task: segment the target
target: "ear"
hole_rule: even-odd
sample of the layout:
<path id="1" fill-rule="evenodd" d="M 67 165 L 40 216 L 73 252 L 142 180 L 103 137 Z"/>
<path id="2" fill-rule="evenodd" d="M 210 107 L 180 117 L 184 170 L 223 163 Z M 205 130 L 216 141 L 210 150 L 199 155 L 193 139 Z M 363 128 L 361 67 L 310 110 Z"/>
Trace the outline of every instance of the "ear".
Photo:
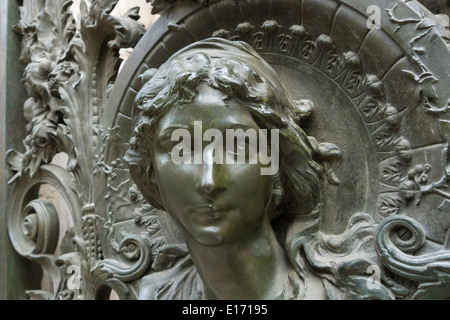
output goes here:
<path id="1" fill-rule="evenodd" d="M 145 171 L 145 174 L 139 173 L 139 176 L 133 178 L 136 181 L 140 181 L 140 189 L 142 194 L 147 202 L 157 209 L 166 211 L 165 210 L 159 190 L 158 183 L 154 172 L 153 167 L 150 163 L 148 167 Z"/>
<path id="2" fill-rule="evenodd" d="M 270 201 L 268 205 L 268 210 L 270 218 L 273 219 L 277 218 L 281 213 L 276 209 L 278 205 L 282 202 L 284 195 L 284 190 L 281 183 L 280 173 L 277 173 L 274 177 L 273 179 L 271 193 L 271 197 Z"/>
<path id="3" fill-rule="evenodd" d="M 281 202 L 284 196 L 284 190 L 282 186 L 281 181 L 280 175 L 281 174 L 277 173 L 274 178 L 273 184 L 272 187 L 272 198 L 275 206 L 278 206 Z"/>

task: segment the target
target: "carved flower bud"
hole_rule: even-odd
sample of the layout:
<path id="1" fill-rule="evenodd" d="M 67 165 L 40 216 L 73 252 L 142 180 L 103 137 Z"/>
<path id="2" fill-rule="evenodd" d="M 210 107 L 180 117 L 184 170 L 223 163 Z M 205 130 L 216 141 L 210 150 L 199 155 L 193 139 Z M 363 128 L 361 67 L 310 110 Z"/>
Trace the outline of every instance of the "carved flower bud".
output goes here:
<path id="1" fill-rule="evenodd" d="M 399 114 L 396 108 L 390 105 L 389 104 L 384 113 L 384 117 L 388 124 L 390 128 L 398 128 L 400 125 L 401 119 Z"/>
<path id="2" fill-rule="evenodd" d="M 137 210 L 136 209 L 133 213 L 133 216 L 135 224 L 139 225 L 140 224 L 142 220 L 142 216 L 140 212 Z"/>
<path id="3" fill-rule="evenodd" d="M 422 174 L 419 179 L 419 183 L 423 185 L 428 183 L 429 179 L 429 176 L 426 174 Z"/>
<path id="4" fill-rule="evenodd" d="M 431 165 L 430 164 L 427 164 L 423 165 L 418 165 L 414 168 L 414 172 L 415 170 L 417 176 L 419 176 L 417 180 L 415 180 L 419 182 L 417 183 L 424 185 L 428 183 L 429 179 L 429 177 L 427 173 L 429 173 L 431 169 Z"/>
<path id="5" fill-rule="evenodd" d="M 331 51 L 335 49 L 335 46 L 333 41 L 330 36 L 324 35 L 320 35 L 317 40 L 317 43 L 321 46 L 325 48 L 326 50 Z"/>
<path id="6" fill-rule="evenodd" d="M 411 161 L 412 157 L 412 152 L 411 150 L 409 141 L 403 138 L 400 138 L 397 142 L 395 151 L 400 159 L 403 163 L 407 163 Z"/>
<path id="7" fill-rule="evenodd" d="M 248 22 L 242 22 L 244 23 L 240 23 L 236 28 L 236 31 L 239 33 L 247 33 L 251 32 L 254 28 L 255 27 Z"/>
<path id="8" fill-rule="evenodd" d="M 420 164 L 418 165 L 416 165 L 414 169 L 416 172 L 416 173 L 421 174 L 424 172 L 424 166 Z"/>
<path id="9" fill-rule="evenodd" d="M 307 34 L 306 30 L 305 29 L 302 25 L 294 25 L 290 27 L 290 31 L 293 36 L 301 38 L 301 37 L 305 37 Z"/>
<path id="10" fill-rule="evenodd" d="M 346 52 L 344 55 L 345 60 L 349 67 L 356 70 L 360 70 L 361 68 L 361 62 L 359 57 L 357 54 L 357 53 L 350 51 L 351 52 Z"/>
<path id="11" fill-rule="evenodd" d="M 368 90 L 374 95 L 381 95 L 383 92 L 383 85 L 382 83 L 377 76 L 373 75 L 369 75 L 367 78 L 367 80 Z"/>
<path id="12" fill-rule="evenodd" d="M 415 198 L 418 188 L 417 184 L 414 181 L 410 180 L 405 180 L 400 186 L 400 194 L 403 199 L 408 202 L 409 202 L 415 199 Z"/>
<path id="13" fill-rule="evenodd" d="M 264 30 L 269 32 L 273 32 L 277 31 L 280 26 L 276 21 L 272 20 L 266 20 L 261 27 Z"/>

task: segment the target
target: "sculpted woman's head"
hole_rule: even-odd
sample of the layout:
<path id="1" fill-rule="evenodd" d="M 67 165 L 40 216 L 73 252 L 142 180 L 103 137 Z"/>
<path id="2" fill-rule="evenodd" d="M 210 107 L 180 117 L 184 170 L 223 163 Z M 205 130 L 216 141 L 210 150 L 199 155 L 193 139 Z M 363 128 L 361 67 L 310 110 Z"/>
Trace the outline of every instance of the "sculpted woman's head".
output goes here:
<path id="1" fill-rule="evenodd" d="M 130 166 L 131 173 L 147 201 L 157 208 L 167 211 L 185 228 L 197 223 L 211 231 L 214 215 L 208 206 L 215 206 L 217 219 L 225 211 L 236 212 L 234 216 L 226 222 L 233 225 L 226 227 L 235 229 L 241 224 L 243 233 L 262 217 L 261 212 L 274 219 L 280 215 L 289 220 L 295 216 L 310 213 L 319 202 L 322 167 L 313 159 L 315 151 L 304 131 L 298 125 L 299 111 L 273 70 L 248 44 L 220 39 L 210 39 L 192 44 L 175 54 L 153 74 L 140 91 L 136 99 L 137 114 L 134 132 L 126 158 Z M 170 153 L 177 142 L 171 141 L 171 132 L 178 128 L 192 129 L 193 121 L 202 121 L 203 129 L 214 128 L 223 131 L 228 128 L 277 129 L 279 133 L 279 147 L 280 169 L 275 176 L 262 176 L 257 169 L 262 165 L 221 164 L 209 165 L 182 164 L 176 166 L 170 159 Z M 184 217 L 203 206 L 206 212 L 191 218 L 195 221 L 183 221 Z M 254 217 L 250 217 L 249 212 L 255 212 Z"/>
<path id="2" fill-rule="evenodd" d="M 320 143 L 308 135 L 298 126 L 306 112 L 294 102 L 273 69 L 248 44 L 213 38 L 191 44 L 175 54 L 157 70 L 148 70 L 143 76 L 145 83 L 135 99 L 135 125 L 126 159 L 133 179 L 148 202 L 156 208 L 166 211 L 181 227 L 197 272 L 209 298 L 257 299 L 276 298 L 322 298 L 334 291 L 345 297 L 351 297 L 360 295 L 388 297 L 393 295 L 384 286 L 382 294 L 360 286 L 355 286 L 361 278 L 367 278 L 365 265 L 371 261 L 372 251 L 362 256 L 353 254 L 358 246 L 353 240 L 360 238 L 359 233 L 374 229 L 370 218 L 356 229 L 351 226 L 339 237 L 343 246 L 337 249 L 318 233 L 317 219 L 323 179 L 329 175 L 330 163 L 340 158 L 340 151 L 332 144 Z M 279 156 L 279 169 L 274 175 L 261 175 L 261 169 L 268 165 L 261 161 L 254 163 L 219 163 L 214 161 L 217 149 L 209 148 L 211 140 L 205 143 L 205 135 L 210 128 L 222 133 L 229 129 L 256 130 L 265 129 L 270 135 L 275 129 L 279 136 L 278 145 L 274 148 Z M 164 296 L 161 292 L 168 292 L 167 297 L 178 296 L 192 298 L 189 287 L 185 290 L 175 284 L 171 290 L 173 273 L 162 276 L 149 275 L 141 285 L 141 297 L 147 300 Z M 195 159 L 197 143 L 205 162 L 175 163 L 172 157 L 179 141 L 171 136 L 178 129 L 189 131 L 194 150 L 182 148 L 183 157 Z M 347 265 L 360 266 L 352 271 L 354 275 L 344 279 L 339 275 Z M 332 270 L 327 266 L 330 260 L 340 260 Z M 234 158 L 236 154 L 227 149 L 223 156 Z M 327 285 L 321 286 L 314 276 L 319 276 Z M 200 132 L 196 131 L 195 124 L 202 123 Z M 313 291 L 308 282 L 315 283 Z"/>

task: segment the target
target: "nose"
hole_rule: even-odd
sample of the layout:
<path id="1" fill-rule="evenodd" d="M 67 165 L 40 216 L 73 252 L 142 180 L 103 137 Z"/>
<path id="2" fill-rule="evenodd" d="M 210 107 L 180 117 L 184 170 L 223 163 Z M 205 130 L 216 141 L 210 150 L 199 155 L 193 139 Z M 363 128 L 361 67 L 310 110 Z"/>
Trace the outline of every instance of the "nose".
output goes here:
<path id="1" fill-rule="evenodd" d="M 205 151 L 204 154 L 203 163 L 199 166 L 200 174 L 197 184 L 197 191 L 207 198 L 212 200 L 219 194 L 226 190 L 225 176 L 223 170 L 224 169 L 222 164 L 218 164 L 213 161 L 212 153 Z"/>

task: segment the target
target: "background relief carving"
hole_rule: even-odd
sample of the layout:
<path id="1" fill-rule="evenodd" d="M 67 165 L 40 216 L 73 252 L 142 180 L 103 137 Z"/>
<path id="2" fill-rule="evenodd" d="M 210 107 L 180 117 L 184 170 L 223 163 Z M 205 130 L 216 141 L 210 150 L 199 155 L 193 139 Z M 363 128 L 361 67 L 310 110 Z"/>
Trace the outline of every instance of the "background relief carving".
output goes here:
<path id="1" fill-rule="evenodd" d="M 318 143 L 328 141 L 337 145 L 342 153 L 341 165 L 328 175 L 328 185 L 323 192 L 322 211 L 311 218 L 311 223 L 290 242 L 290 250 L 301 250 L 308 258 L 316 276 L 330 285 L 327 298 L 367 298 L 365 290 L 374 271 L 387 291 L 374 297 L 404 299 L 449 298 L 450 284 L 448 160 L 448 109 L 450 101 L 448 69 L 450 39 L 448 27 L 416 1 L 379 1 L 381 10 L 381 29 L 369 29 L 366 22 L 369 15 L 365 9 L 375 1 L 244 1 L 232 0 L 210 1 L 150 1 L 152 13 L 161 15 L 154 25 L 147 12 L 141 20 L 138 7 L 123 11 L 118 0 L 72 1 L 68 0 L 24 1 L 21 9 L 21 19 L 14 28 L 22 37 L 21 62 L 26 65 L 23 81 L 28 97 L 23 106 L 27 135 L 23 143 L 7 153 L 13 191 L 8 208 L 8 229 L 11 242 L 18 253 L 42 266 L 48 284 L 39 290 L 26 291 L 31 299 L 90 299 L 109 298 L 112 289 L 120 299 L 137 299 L 140 288 L 156 285 L 151 275 L 161 274 L 176 279 L 168 298 L 187 298 L 181 287 L 191 289 L 201 286 L 183 237 L 167 213 L 148 204 L 131 178 L 124 157 L 132 133 L 133 101 L 142 86 L 171 55 L 187 45 L 211 36 L 249 44 L 273 67 L 299 107 L 306 99 L 314 101 L 314 111 L 308 107 L 299 123 Z M 66 210 L 59 209 L 38 195 L 42 185 L 50 185 L 63 201 Z M 54 159 L 57 155 L 64 158 L 57 166 Z M 120 58 L 128 55 L 132 51 L 125 65 Z M 356 288 L 347 289 L 350 283 L 359 283 Z M 182 276 L 190 279 L 187 285 Z"/>

